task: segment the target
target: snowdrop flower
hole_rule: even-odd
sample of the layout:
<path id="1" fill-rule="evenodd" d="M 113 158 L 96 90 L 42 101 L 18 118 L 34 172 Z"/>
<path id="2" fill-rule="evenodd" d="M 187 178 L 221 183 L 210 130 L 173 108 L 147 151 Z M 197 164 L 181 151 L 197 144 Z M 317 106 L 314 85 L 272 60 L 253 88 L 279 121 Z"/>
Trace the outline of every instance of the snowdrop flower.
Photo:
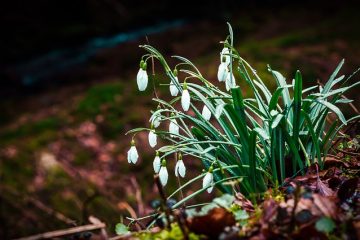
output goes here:
<path id="1" fill-rule="evenodd" d="M 150 119 L 149 122 L 151 122 L 151 125 L 155 128 L 159 127 L 160 123 L 161 123 L 160 120 L 161 120 L 160 115 L 159 113 L 155 113 L 157 114 L 153 114 Z M 159 104 L 156 111 L 160 110 L 161 108 L 161 107 Z"/>
<path id="2" fill-rule="evenodd" d="M 166 161 L 164 158 L 161 163 L 161 167 L 159 173 L 160 183 L 161 181 L 162 186 L 165 186 L 167 184 L 168 178 L 168 172 L 166 166 Z"/>
<path id="3" fill-rule="evenodd" d="M 152 124 L 154 127 L 155 128 L 159 127 L 160 123 L 160 117 L 159 116 L 155 116 L 152 122 Z"/>
<path id="4" fill-rule="evenodd" d="M 203 179 L 203 183 L 202 184 L 203 188 L 206 188 L 207 192 L 210 193 L 212 192 L 213 188 L 214 181 L 213 176 L 213 172 L 212 174 L 213 168 L 212 166 L 211 166 Z"/>
<path id="5" fill-rule="evenodd" d="M 211 117 L 211 113 L 210 111 L 206 105 L 204 105 L 202 111 L 202 115 L 204 119 L 208 121 L 208 119 L 209 121 Z"/>
<path id="6" fill-rule="evenodd" d="M 221 62 L 225 62 L 227 67 L 227 65 L 229 65 L 231 60 L 230 59 L 230 54 L 229 56 L 230 52 L 229 49 L 226 47 L 224 47 L 221 52 L 220 55 L 220 60 Z"/>
<path id="7" fill-rule="evenodd" d="M 131 146 L 127 153 L 128 164 L 129 163 L 131 163 L 136 164 L 136 163 L 138 160 L 138 153 L 135 145 L 135 141 L 133 139 L 131 142 Z"/>
<path id="8" fill-rule="evenodd" d="M 179 92 L 179 89 L 178 88 L 173 81 L 173 79 L 171 79 L 170 82 L 170 90 L 171 96 L 177 96 Z M 175 81 L 178 83 L 179 83 L 177 75 L 177 68 L 176 70 L 175 68 L 173 73 L 175 77 Z"/>
<path id="9" fill-rule="evenodd" d="M 137 83 L 139 91 L 144 91 L 146 89 L 148 82 L 148 76 L 146 71 L 147 65 L 142 59 L 140 63 L 140 68 L 137 75 Z"/>
<path id="10" fill-rule="evenodd" d="M 151 129 L 149 132 L 148 137 L 149 144 L 153 149 L 157 144 L 157 136 L 154 129 L 153 130 L 154 126 L 152 124 Z"/>
<path id="11" fill-rule="evenodd" d="M 171 81 L 170 84 L 170 90 L 171 96 L 175 97 L 176 96 L 178 95 L 179 91 L 176 85 Z"/>
<path id="12" fill-rule="evenodd" d="M 218 77 L 219 82 L 224 82 L 226 79 L 229 73 L 227 68 L 227 64 L 225 62 L 221 62 L 218 68 L 217 79 Z"/>
<path id="13" fill-rule="evenodd" d="M 233 74 L 232 75 L 232 80 L 230 77 L 231 75 L 229 71 L 229 75 L 228 73 L 225 83 L 226 87 L 227 92 L 228 91 L 232 88 L 236 87 L 235 78 Z"/>
<path id="14" fill-rule="evenodd" d="M 182 157 L 181 153 L 179 153 L 178 160 L 175 167 L 175 176 L 178 177 L 179 175 L 184 178 L 186 173 L 186 168 L 182 159 Z"/>
<path id="15" fill-rule="evenodd" d="M 169 132 L 171 135 L 171 137 L 175 137 L 175 135 L 179 135 L 179 127 L 177 123 L 176 119 L 172 118 L 171 120 L 170 118 Z M 172 113 L 171 116 L 172 117 L 176 116 Z"/>
<path id="16" fill-rule="evenodd" d="M 190 106 L 190 95 L 188 90 L 187 89 L 187 85 L 185 81 L 184 83 L 184 88 L 181 99 L 181 104 L 184 111 L 188 111 Z"/>
<path id="17" fill-rule="evenodd" d="M 153 168 L 155 173 L 159 173 L 161 166 L 161 161 L 159 156 L 159 152 L 157 151 L 156 150 L 156 155 L 153 162 Z"/>
<path id="18" fill-rule="evenodd" d="M 216 118 L 220 118 L 221 115 L 223 111 L 225 104 L 223 103 L 221 103 L 217 105 L 215 111 L 215 116 Z"/>

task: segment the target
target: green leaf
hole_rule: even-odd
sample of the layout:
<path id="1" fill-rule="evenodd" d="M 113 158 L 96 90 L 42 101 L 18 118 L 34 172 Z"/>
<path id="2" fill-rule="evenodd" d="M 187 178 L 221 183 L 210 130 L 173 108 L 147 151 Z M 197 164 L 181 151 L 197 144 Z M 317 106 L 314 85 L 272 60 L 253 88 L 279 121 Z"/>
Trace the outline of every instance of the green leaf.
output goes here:
<path id="1" fill-rule="evenodd" d="M 240 221 L 247 220 L 249 217 L 249 215 L 245 210 L 239 209 L 234 212 L 233 213 L 234 216 L 236 221 Z"/>
<path id="2" fill-rule="evenodd" d="M 271 127 L 273 129 L 277 127 L 281 120 L 284 116 L 283 114 L 278 114 L 272 122 Z"/>
<path id="3" fill-rule="evenodd" d="M 334 230 L 336 226 L 332 219 L 328 217 L 322 217 L 316 222 L 315 227 L 319 232 L 330 233 Z"/>
<path id="4" fill-rule="evenodd" d="M 279 89 L 278 87 L 272 96 L 269 104 L 269 110 L 270 112 L 275 109 L 278 103 L 278 100 L 280 96 L 281 95 L 284 88 L 280 87 Z"/>
<path id="5" fill-rule="evenodd" d="M 333 105 L 333 104 L 323 100 L 317 99 L 316 101 L 322 104 L 328 108 L 336 114 L 343 123 L 345 125 L 347 125 L 347 122 L 343 114 L 337 106 Z"/>
<path id="6" fill-rule="evenodd" d="M 294 95 L 293 104 L 293 120 L 292 124 L 293 128 L 293 136 L 295 143 L 296 148 L 299 148 L 298 138 L 299 136 L 301 116 L 301 112 L 302 94 L 302 77 L 300 71 L 297 71 L 295 77 Z"/>
<path id="7" fill-rule="evenodd" d="M 280 73 L 276 71 L 272 70 L 269 66 L 269 70 L 273 75 L 277 83 L 278 87 L 284 88 L 284 90 L 282 92 L 284 105 L 288 107 L 292 104 L 291 103 L 289 91 L 286 87 L 287 85 L 285 77 Z M 290 111 L 290 119 L 292 118 L 292 114 Z"/>
<path id="8" fill-rule="evenodd" d="M 115 230 L 116 234 L 119 235 L 124 235 L 130 233 L 130 231 L 129 231 L 127 226 L 122 223 L 118 223 L 117 225 L 116 223 Z"/>
<path id="9" fill-rule="evenodd" d="M 221 207 L 225 208 L 229 208 L 232 204 L 235 199 L 236 198 L 232 195 L 228 194 L 224 194 L 220 197 L 216 197 L 218 198 L 213 199 L 213 203 L 215 203 Z"/>

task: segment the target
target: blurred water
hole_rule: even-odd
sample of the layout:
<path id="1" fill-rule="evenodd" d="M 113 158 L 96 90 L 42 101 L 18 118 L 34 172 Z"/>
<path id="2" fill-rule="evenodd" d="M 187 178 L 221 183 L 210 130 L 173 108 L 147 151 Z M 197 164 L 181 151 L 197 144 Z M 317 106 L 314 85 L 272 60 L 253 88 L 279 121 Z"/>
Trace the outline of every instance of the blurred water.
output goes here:
<path id="1" fill-rule="evenodd" d="M 124 33 L 120 33 L 110 37 L 98 37 L 91 40 L 79 47 L 64 49 L 53 50 L 48 53 L 30 60 L 15 67 L 16 75 L 20 76 L 23 86 L 29 86 L 45 77 L 48 77 L 75 65 L 86 62 L 90 57 L 94 55 L 100 50 L 114 47 L 126 42 L 140 38 L 151 34 L 163 32 L 169 29 L 183 25 L 185 20 L 180 19 L 177 20 L 166 22 Z"/>

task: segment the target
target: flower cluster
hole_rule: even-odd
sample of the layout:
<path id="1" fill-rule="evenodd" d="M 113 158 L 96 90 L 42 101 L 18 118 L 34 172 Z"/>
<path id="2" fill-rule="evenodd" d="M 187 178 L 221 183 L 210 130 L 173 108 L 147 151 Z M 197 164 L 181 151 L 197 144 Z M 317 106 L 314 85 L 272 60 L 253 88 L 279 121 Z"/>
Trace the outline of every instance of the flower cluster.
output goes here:
<path id="1" fill-rule="evenodd" d="M 171 97 L 177 97 L 181 90 L 181 107 L 184 113 L 188 112 L 191 106 L 192 101 L 191 92 L 185 79 L 181 85 L 179 81 L 177 67 L 171 73 L 169 87 Z M 220 54 L 220 63 L 217 75 L 219 82 L 225 82 L 225 86 L 227 91 L 236 86 L 234 77 L 230 70 L 231 57 L 229 48 L 224 47 Z M 150 119 L 151 128 L 148 131 L 148 141 L 151 148 L 155 148 L 157 145 L 157 134 L 156 129 L 165 118 L 161 115 L 162 109 L 160 103 L 157 109 Z M 157 150 L 153 163 L 153 167 L 155 174 L 159 174 L 160 182 L 164 187 L 168 181 L 168 172 L 166 167 L 167 163 L 166 164 L 165 156 L 161 157 L 160 155 L 160 151 Z M 171 111 L 169 119 L 167 118 L 169 122 L 168 133 L 168 137 L 172 139 L 176 138 L 181 140 L 180 127 L 178 120 L 180 114 L 176 111 Z M 137 83 L 139 91 L 145 91 L 148 84 L 148 75 L 146 71 L 147 65 L 146 61 L 142 60 L 140 62 L 140 67 L 137 76 Z M 186 173 L 186 168 L 183 160 L 183 156 L 181 152 L 178 152 L 175 168 L 175 176 L 184 178 Z M 212 191 L 214 182 L 212 172 L 214 167 L 210 166 L 203 179 L 203 188 L 207 190 L 210 193 Z M 128 162 L 135 164 L 138 159 L 138 155 L 134 140 L 132 140 L 130 149 L 128 152 Z M 211 120 L 212 112 L 206 104 L 204 104 L 201 113 L 203 120 L 207 121 Z"/>
<path id="2" fill-rule="evenodd" d="M 333 140 L 338 136 L 338 132 L 349 122 L 360 118 L 360 114 L 347 120 L 337 105 L 352 102 L 342 98 L 342 94 L 352 88 L 358 86 L 360 81 L 347 86 L 349 80 L 353 75 L 347 78 L 343 76 L 336 77 L 344 62 L 342 60 L 323 88 L 312 86 L 304 89 L 300 71 L 296 71 L 294 81 L 288 83 L 282 74 L 268 67 L 268 70 L 276 83 L 276 89 L 272 92 L 250 64 L 242 58 L 233 46 L 233 32 L 229 23 L 229 35 L 223 43 L 225 47 L 221 50 L 216 83 L 207 80 L 190 60 L 180 56 L 172 56 L 179 62 L 174 68 L 170 67 L 165 59 L 158 50 L 148 45 L 140 46 L 148 52 L 142 58 L 137 76 L 137 86 L 140 91 L 146 91 L 148 83 L 147 62 L 156 59 L 161 65 L 169 80 L 168 85 L 172 99 L 168 101 L 158 98 L 157 91 L 153 100 L 158 105 L 149 118 L 150 128 L 139 128 L 128 131 L 134 136 L 127 154 L 129 163 L 136 164 L 139 158 L 134 139 L 137 133 L 143 131 L 148 132 L 148 145 L 156 151 L 153 163 L 154 172 L 159 175 L 160 183 L 165 186 L 169 178 L 167 161 L 174 161 L 174 175 L 179 178 L 184 178 L 186 174 L 186 160 L 199 159 L 206 170 L 202 174 L 189 180 L 175 191 L 171 196 L 197 180 L 202 179 L 202 189 L 196 191 L 179 202 L 184 202 L 202 191 L 212 192 L 214 187 L 225 193 L 232 193 L 234 189 L 231 184 L 235 184 L 245 196 L 265 192 L 270 185 L 276 186 L 287 178 L 299 173 L 307 166 L 317 162 L 322 167 L 327 154 L 331 148 Z M 234 69 L 253 94 L 244 97 L 242 89 L 237 84 L 233 73 Z M 327 120 L 330 113 L 338 119 L 328 126 Z M 284 167 L 289 165 L 285 156 L 291 156 L 291 171 Z M 314 93 L 315 88 L 320 90 Z"/>

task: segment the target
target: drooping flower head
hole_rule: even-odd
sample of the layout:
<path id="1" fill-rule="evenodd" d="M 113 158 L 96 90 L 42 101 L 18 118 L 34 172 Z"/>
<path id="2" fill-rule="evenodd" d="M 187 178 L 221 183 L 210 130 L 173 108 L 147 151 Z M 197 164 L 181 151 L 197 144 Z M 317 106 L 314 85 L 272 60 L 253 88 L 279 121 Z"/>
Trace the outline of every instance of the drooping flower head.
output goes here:
<path id="1" fill-rule="evenodd" d="M 137 83 L 139 91 L 145 91 L 146 87 L 147 89 L 148 81 L 148 76 L 146 70 L 147 66 L 146 62 L 143 61 L 145 60 L 141 60 L 140 65 L 140 67 L 137 76 Z"/>
<path id="2" fill-rule="evenodd" d="M 171 117 L 169 127 L 169 132 L 171 137 L 176 137 L 176 135 L 179 135 L 179 127 L 175 118 L 173 117 L 175 117 L 174 113 L 171 113 Z"/>
<path id="3" fill-rule="evenodd" d="M 208 119 L 209 121 L 211 117 L 211 113 L 207 106 L 204 104 L 202 111 L 202 115 L 204 119 L 208 121 Z"/>
<path id="4" fill-rule="evenodd" d="M 179 83 L 177 75 L 178 75 L 178 72 L 176 68 L 175 68 L 173 72 L 173 73 L 175 77 L 174 78 L 176 79 L 171 79 L 170 82 L 170 87 L 169 85 L 171 96 L 177 96 L 179 92 L 179 90 L 175 83 L 173 82 L 174 80 L 178 83 Z"/>
<path id="5" fill-rule="evenodd" d="M 221 62 L 225 62 L 226 64 L 226 66 L 230 64 L 231 59 L 230 55 L 230 51 L 229 48 L 225 47 L 224 47 L 221 52 L 220 55 L 220 60 Z"/>
<path id="6" fill-rule="evenodd" d="M 155 173 L 159 173 L 161 166 L 161 161 L 159 156 L 159 152 L 157 151 L 156 150 L 156 155 L 153 162 L 153 168 Z"/>
<path id="7" fill-rule="evenodd" d="M 236 86 L 235 78 L 233 74 L 230 74 L 230 71 L 229 74 L 228 74 L 225 82 L 226 88 L 227 92 L 228 91 L 232 88 L 235 88 Z"/>
<path id="8" fill-rule="evenodd" d="M 226 79 L 229 73 L 228 70 L 228 66 L 226 62 L 225 61 L 225 56 L 223 59 L 224 61 L 221 62 L 218 68 L 217 77 L 219 81 L 220 82 L 224 82 Z"/>
<path id="9" fill-rule="evenodd" d="M 203 181 L 202 185 L 205 190 L 209 193 L 211 193 L 213 189 L 214 179 L 212 171 L 213 171 L 213 167 L 211 166 L 210 166 L 208 171 L 203 179 Z"/>
<path id="10" fill-rule="evenodd" d="M 163 186 L 165 186 L 167 184 L 168 178 L 168 172 L 166 166 L 166 161 L 164 158 L 161 162 L 161 167 L 159 173 L 159 178 L 162 185 Z"/>
<path id="11" fill-rule="evenodd" d="M 154 127 L 155 126 L 151 125 L 151 130 L 149 131 L 148 138 L 149 144 L 153 149 L 157 144 L 157 136 L 155 132 Z"/>
<path id="12" fill-rule="evenodd" d="M 135 141 L 133 139 L 131 142 L 131 146 L 127 153 L 128 164 L 129 163 L 137 164 L 135 163 L 138 161 L 139 156 L 135 145 Z"/>
<path id="13" fill-rule="evenodd" d="M 188 111 L 190 106 L 190 96 L 189 92 L 187 88 L 187 84 L 185 80 L 184 84 L 184 88 L 182 93 L 181 102 L 182 107 L 184 111 Z"/>
<path id="14" fill-rule="evenodd" d="M 158 113 L 154 115 L 153 114 L 149 121 L 153 126 L 155 128 L 159 127 L 159 126 L 161 122 L 160 120 L 161 120 L 160 114 Z M 161 108 L 160 104 L 159 106 L 158 104 L 156 112 L 157 111 L 161 109 Z"/>
<path id="15" fill-rule="evenodd" d="M 178 155 L 178 160 L 175 166 L 175 176 L 178 177 L 179 175 L 184 178 L 186 173 L 186 168 L 183 161 L 182 156 L 182 155 L 180 152 Z"/>

